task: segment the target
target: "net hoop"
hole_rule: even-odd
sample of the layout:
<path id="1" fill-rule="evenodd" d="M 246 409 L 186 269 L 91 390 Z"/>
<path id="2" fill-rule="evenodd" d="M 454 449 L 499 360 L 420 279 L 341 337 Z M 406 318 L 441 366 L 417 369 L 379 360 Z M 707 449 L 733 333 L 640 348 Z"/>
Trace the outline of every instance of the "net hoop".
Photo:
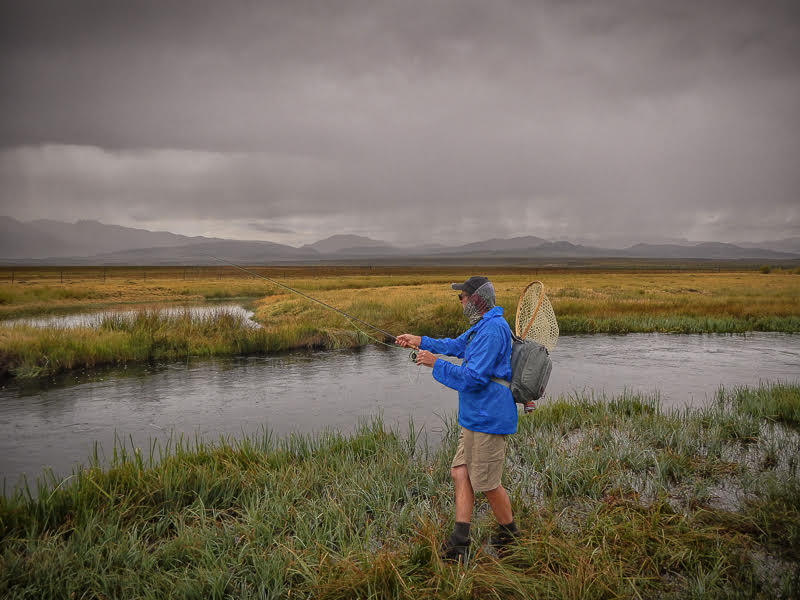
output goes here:
<path id="1" fill-rule="evenodd" d="M 544 295 L 544 286 L 542 282 L 537 280 L 528 284 L 522 292 L 518 301 L 516 316 L 516 335 L 521 338 L 524 339 L 528 333 L 541 306 Z M 537 285 L 540 287 L 536 306 L 522 332 L 520 332 L 520 324 L 519 320 L 520 316 L 520 312 L 526 295 L 531 287 Z"/>
<path id="2" fill-rule="evenodd" d="M 530 339 L 546 347 L 548 351 L 552 351 L 556 346 L 559 335 L 558 323 L 551 303 L 544 292 L 544 284 L 537 280 L 530 283 L 526 286 L 520 296 L 517 307 L 515 328 L 517 337 L 521 339 Z"/>

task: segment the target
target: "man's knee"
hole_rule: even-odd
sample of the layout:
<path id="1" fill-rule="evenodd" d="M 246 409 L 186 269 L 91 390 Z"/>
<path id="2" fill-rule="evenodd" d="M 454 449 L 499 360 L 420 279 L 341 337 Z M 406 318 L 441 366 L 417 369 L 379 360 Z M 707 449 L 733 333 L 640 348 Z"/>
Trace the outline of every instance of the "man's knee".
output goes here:
<path id="1" fill-rule="evenodd" d="M 456 467 L 451 467 L 451 477 L 454 482 L 460 482 L 469 480 L 469 476 L 468 471 L 466 465 L 461 465 Z"/>
<path id="2" fill-rule="evenodd" d="M 490 490 L 487 490 L 483 492 L 484 495 L 490 498 L 496 496 L 502 496 L 502 491 L 503 493 L 504 489 L 501 484 L 495 488 Z"/>

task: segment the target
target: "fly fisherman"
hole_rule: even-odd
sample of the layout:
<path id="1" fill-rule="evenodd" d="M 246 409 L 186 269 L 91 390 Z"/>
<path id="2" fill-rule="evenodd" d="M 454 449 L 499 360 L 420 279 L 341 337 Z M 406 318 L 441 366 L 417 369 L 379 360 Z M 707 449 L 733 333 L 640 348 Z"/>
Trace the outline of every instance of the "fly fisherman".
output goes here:
<path id="1" fill-rule="evenodd" d="M 475 276 L 462 283 L 453 283 L 451 287 L 460 292 L 458 296 L 470 327 L 460 337 L 435 339 L 411 334 L 402 334 L 396 338 L 396 343 L 404 347 L 418 347 L 417 364 L 433 368 L 433 376 L 438 382 L 459 392 L 458 422 L 461 427 L 457 449 L 451 464 L 451 476 L 454 482 L 455 500 L 455 528 L 442 547 L 441 558 L 448 561 L 465 561 L 471 544 L 469 535 L 475 492 L 484 492 L 498 523 L 498 527 L 490 542 L 501 554 L 520 535 L 513 518 L 509 497 L 501 484 L 507 435 L 516 433 L 517 411 L 510 389 L 490 379 L 494 377 L 510 381 L 511 332 L 503 316 L 503 308 L 495 305 L 495 290 L 488 278 Z M 433 353 L 464 358 L 459 366 L 437 358 Z"/>

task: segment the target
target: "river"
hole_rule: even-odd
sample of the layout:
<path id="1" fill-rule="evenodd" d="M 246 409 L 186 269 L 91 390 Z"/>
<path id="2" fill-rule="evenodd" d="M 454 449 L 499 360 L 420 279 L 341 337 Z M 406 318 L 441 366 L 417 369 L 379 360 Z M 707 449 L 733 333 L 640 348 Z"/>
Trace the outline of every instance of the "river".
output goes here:
<path id="1" fill-rule="evenodd" d="M 95 442 L 108 454 L 116 437 L 147 449 L 149 439 L 167 440 L 170 435 L 215 440 L 221 435 L 239 436 L 269 429 L 279 436 L 294 432 L 308 433 L 328 428 L 349 432 L 358 421 L 380 413 L 388 425 L 404 430 L 410 418 L 436 442 L 445 416 L 454 414 L 457 404 L 456 393 L 434 382 L 429 369 L 411 364 L 407 351 L 371 346 L 360 349 L 261 357 L 201 360 L 158 365 L 106 369 L 36 381 L 10 381 L 0 388 L 0 477 L 6 481 L 7 494 L 23 475 L 32 481 L 48 467 L 58 476 L 66 476 L 92 453 Z M 727 387 L 777 381 L 797 382 L 800 375 L 800 335 L 757 333 L 745 335 L 677 335 L 659 334 L 562 336 L 552 355 L 554 366 L 545 399 L 577 393 L 614 395 L 625 390 L 659 394 L 665 408 L 702 404 L 711 400 L 721 384 Z"/>
<path id="2" fill-rule="evenodd" d="M 226 314 L 236 317 L 244 326 L 256 328 L 261 325 L 252 320 L 254 313 L 237 304 L 223 303 L 198 305 L 194 304 L 165 306 L 161 305 L 144 305 L 128 310 L 110 309 L 106 311 L 92 311 L 84 313 L 38 317 L 31 317 L 12 319 L 0 321 L 0 326 L 6 327 L 25 326 L 44 328 L 61 328 L 65 329 L 83 327 L 99 327 L 107 319 L 125 320 L 130 321 L 143 312 L 155 312 L 162 316 L 171 317 L 191 316 L 193 318 L 206 318 Z"/>

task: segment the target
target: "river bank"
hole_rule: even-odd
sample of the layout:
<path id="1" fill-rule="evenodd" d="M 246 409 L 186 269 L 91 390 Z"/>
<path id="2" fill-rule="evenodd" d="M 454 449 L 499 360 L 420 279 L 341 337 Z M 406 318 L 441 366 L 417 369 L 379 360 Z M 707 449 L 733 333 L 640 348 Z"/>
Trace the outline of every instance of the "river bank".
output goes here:
<path id="1" fill-rule="evenodd" d="M 721 391 L 711 406 L 666 412 L 652 396 L 622 394 L 601 402 L 584 395 L 548 402 L 520 420 L 518 433 L 510 437 L 505 480 L 523 536 L 509 558 L 500 561 L 485 544 L 492 524 L 485 501 L 479 501 L 472 535 L 476 552 L 465 568 L 443 565 L 435 550 L 451 525 L 453 505 L 448 467 L 458 429 L 449 421 L 440 446 L 432 450 L 411 425 L 406 433 L 387 429 L 380 420 L 367 421 L 350 434 L 293 435 L 278 439 L 268 433 L 214 443 L 184 443 L 118 452 L 110 467 L 90 466 L 63 482 L 41 482 L 38 492 L 0 499 L 0 595 L 7 597 L 168 597 L 463 598 L 561 598 L 716 597 L 791 598 L 800 593 L 800 386 L 779 384 Z"/>
<path id="2" fill-rule="evenodd" d="M 361 346 L 386 337 L 303 298 L 270 287 L 268 282 L 213 279 L 186 282 L 179 279 L 156 279 L 151 272 L 151 281 L 124 281 L 76 280 L 73 284 L 20 283 L 0 289 L 0 312 L 5 318 L 60 313 L 70 308 L 87 310 L 156 301 L 168 306 L 179 301 L 197 301 L 259 295 L 249 301 L 262 328 L 256 329 L 231 316 L 164 315 L 157 309 L 141 310 L 139 316 L 124 323 L 112 317 L 91 328 L 3 326 L 0 320 L 0 376 L 25 378 L 51 375 L 67 370 L 103 365 L 215 356 L 261 355 L 301 348 L 324 349 Z M 512 325 L 519 293 L 530 279 L 543 277 L 563 335 L 590 333 L 742 333 L 752 331 L 800 333 L 800 276 L 791 272 L 658 273 L 599 273 L 557 272 L 542 274 L 498 271 L 492 274 L 499 303 Z M 301 270 L 281 273 L 281 281 L 386 331 L 399 333 L 407 331 L 434 336 L 457 336 L 464 328 L 464 320 L 447 282 L 464 278 L 464 273 L 434 271 L 367 274 L 318 270 L 305 273 Z"/>
<path id="3" fill-rule="evenodd" d="M 392 343 L 386 336 L 357 323 L 348 324 L 340 317 L 329 318 L 322 310 L 301 308 L 291 299 L 270 308 L 267 323 L 258 328 L 243 315 L 223 312 L 200 315 L 177 311 L 139 310 L 129 318 L 104 317 L 96 327 L 32 326 L 28 325 L 0 326 L 0 378 L 27 378 L 49 376 L 76 369 L 90 369 L 103 366 L 229 356 L 262 356 L 300 349 L 325 350 L 358 347 L 377 342 Z M 800 317 L 755 317 L 739 318 L 630 316 L 625 318 L 577 318 L 565 316 L 558 319 L 562 335 L 656 333 L 686 334 L 768 332 L 800 333 Z M 464 329 L 461 314 L 432 315 L 426 320 L 381 319 L 378 311 L 365 309 L 356 314 L 367 314 L 384 328 L 391 326 L 396 332 L 413 331 L 435 337 L 457 336 Z M 258 314 L 264 315 L 265 309 L 259 309 Z"/>

